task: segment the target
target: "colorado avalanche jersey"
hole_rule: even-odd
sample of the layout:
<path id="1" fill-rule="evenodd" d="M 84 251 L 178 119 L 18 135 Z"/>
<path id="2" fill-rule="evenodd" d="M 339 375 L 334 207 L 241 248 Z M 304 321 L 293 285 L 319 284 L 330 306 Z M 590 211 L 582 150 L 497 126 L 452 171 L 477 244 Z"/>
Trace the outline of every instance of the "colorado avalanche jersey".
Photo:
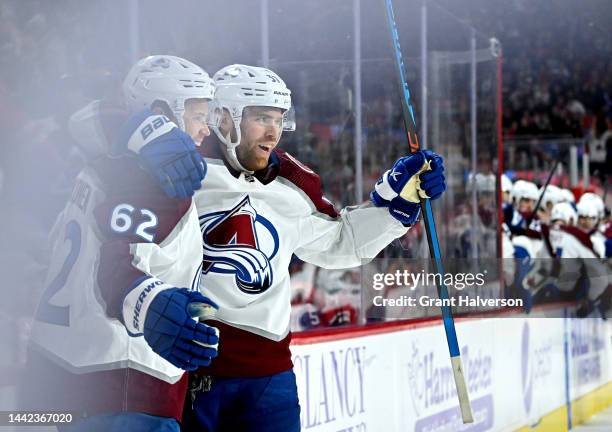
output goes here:
<path id="1" fill-rule="evenodd" d="M 597 298 L 604 292 L 611 282 L 607 264 L 604 260 L 600 259 L 600 255 L 594 246 L 588 233 L 583 232 L 579 228 L 570 226 L 564 226 L 560 227 L 555 227 L 550 230 L 550 241 L 557 257 L 561 258 L 561 273 L 565 275 L 578 275 L 582 274 L 589 285 L 587 294 L 589 299 L 593 300 Z"/>
<path id="2" fill-rule="evenodd" d="M 197 287 L 201 264 L 202 246 L 196 209 L 192 199 L 181 200 L 169 198 L 131 158 L 115 159 L 102 158 L 92 164 L 79 175 L 70 201 L 60 215 L 53 230 L 53 253 L 44 292 L 37 312 L 32 334 L 32 361 L 42 377 L 36 378 L 35 389 L 39 393 L 43 382 L 55 390 L 46 394 L 58 393 L 73 397 L 61 408 L 91 412 L 125 411 L 139 411 L 157 415 L 180 418 L 186 390 L 184 371 L 177 368 L 152 351 L 142 336 L 130 336 L 125 328 L 133 329 L 136 316 L 127 320 L 123 310 L 125 297 L 134 286 L 138 289 L 153 277 L 175 287 Z"/>
<path id="3" fill-rule="evenodd" d="M 198 257 L 202 264 L 200 290 L 218 304 L 217 321 L 209 322 L 220 330 L 219 354 L 209 367 L 201 368 L 199 373 L 235 377 L 271 375 L 291 368 L 290 337 L 290 288 L 288 267 L 293 253 L 305 261 L 326 268 L 343 268 L 357 266 L 374 257 L 394 239 L 406 233 L 407 229 L 390 215 L 387 209 L 367 206 L 348 208 L 338 214 L 331 203 L 322 196 L 319 176 L 290 155 L 279 150 L 274 151 L 267 169 L 252 175 L 234 172 L 224 164 L 220 149 L 221 144 L 214 135 L 206 138 L 202 151 L 208 163 L 208 174 L 194 197 L 201 229 L 196 238 L 203 243 L 203 254 Z M 106 148 L 106 154 L 111 152 L 112 131 L 117 117 L 115 112 L 100 104 L 91 104 L 71 120 L 71 129 L 75 135 L 98 134 L 103 145 L 85 147 L 94 154 L 98 148 Z"/>
<path id="4" fill-rule="evenodd" d="M 268 169 L 256 175 L 233 172 L 220 158 L 218 142 L 207 144 L 208 173 L 194 199 L 198 211 L 204 248 L 201 284 L 201 291 L 220 305 L 216 316 L 220 330 L 219 356 L 209 368 L 201 368 L 209 373 L 226 376 L 246 376 L 271 374 L 291 367 L 289 341 L 291 291 L 288 267 L 293 253 L 302 260 L 328 269 L 356 267 L 373 258 L 394 239 L 406 233 L 407 229 L 390 215 L 387 209 L 366 205 L 344 209 L 339 215 L 323 196 L 319 176 L 285 152 L 276 149 L 271 156 Z"/>

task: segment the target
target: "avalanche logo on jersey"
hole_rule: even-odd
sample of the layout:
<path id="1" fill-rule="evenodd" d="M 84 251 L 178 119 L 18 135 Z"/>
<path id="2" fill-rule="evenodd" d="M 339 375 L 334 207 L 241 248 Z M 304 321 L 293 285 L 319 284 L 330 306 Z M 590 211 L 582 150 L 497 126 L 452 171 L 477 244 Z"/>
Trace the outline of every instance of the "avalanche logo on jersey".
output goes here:
<path id="1" fill-rule="evenodd" d="M 257 213 L 251 204 L 247 195 L 238 204 L 228 211 L 215 212 L 200 216 L 200 225 L 202 233 L 204 254 L 202 271 L 204 275 L 210 272 L 225 274 L 234 274 L 237 286 L 242 292 L 250 294 L 259 294 L 264 292 L 272 285 L 273 273 L 270 261 L 276 254 L 279 248 L 279 239 L 277 231 L 270 221 Z"/>

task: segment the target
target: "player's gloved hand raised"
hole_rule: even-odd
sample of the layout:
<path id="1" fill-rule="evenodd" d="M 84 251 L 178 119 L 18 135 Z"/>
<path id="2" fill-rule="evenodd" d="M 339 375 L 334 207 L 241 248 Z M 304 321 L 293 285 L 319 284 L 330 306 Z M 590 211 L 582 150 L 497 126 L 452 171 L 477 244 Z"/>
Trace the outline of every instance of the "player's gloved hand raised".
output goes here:
<path id="1" fill-rule="evenodd" d="M 218 307 L 214 302 L 198 292 L 183 288 L 169 288 L 158 293 L 152 301 L 147 310 L 144 325 L 144 338 L 152 349 L 162 357 L 177 367 L 187 371 L 193 371 L 202 366 L 208 366 L 217 354 L 219 335 L 218 329 L 195 320 L 194 318 L 207 319 L 212 318 Z"/>
<path id="2" fill-rule="evenodd" d="M 207 171 L 206 163 L 198 152 L 192 138 L 180 129 L 166 117 L 147 109 L 130 117 L 123 130 L 121 139 L 127 143 L 127 148 L 138 155 L 144 168 L 155 177 L 167 195 L 174 198 L 184 198 L 192 196 L 196 190 L 200 188 Z"/>
<path id="3" fill-rule="evenodd" d="M 375 186 L 375 190 L 370 195 L 372 202 L 378 207 L 388 207 L 391 215 L 405 225 L 413 225 L 417 220 L 420 213 L 419 197 L 435 200 L 440 197 L 446 188 L 444 170 L 443 158 L 434 152 L 427 150 L 423 150 L 409 156 L 403 157 L 397 160 L 391 169 L 384 173 Z"/>

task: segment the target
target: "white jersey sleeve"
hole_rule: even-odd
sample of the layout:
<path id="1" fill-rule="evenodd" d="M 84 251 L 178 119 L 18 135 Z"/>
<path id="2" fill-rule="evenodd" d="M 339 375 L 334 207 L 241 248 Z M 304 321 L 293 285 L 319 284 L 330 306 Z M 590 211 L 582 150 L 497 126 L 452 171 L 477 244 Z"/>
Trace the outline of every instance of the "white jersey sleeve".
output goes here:
<path id="1" fill-rule="evenodd" d="M 393 240 L 405 234 L 408 229 L 390 215 L 387 208 L 380 208 L 369 205 L 354 207 L 349 207 L 342 210 L 338 218 L 332 219 L 320 214 L 313 214 L 300 221 L 299 228 L 301 243 L 295 254 L 301 259 L 327 269 L 346 268 L 362 265 L 373 258 Z"/>

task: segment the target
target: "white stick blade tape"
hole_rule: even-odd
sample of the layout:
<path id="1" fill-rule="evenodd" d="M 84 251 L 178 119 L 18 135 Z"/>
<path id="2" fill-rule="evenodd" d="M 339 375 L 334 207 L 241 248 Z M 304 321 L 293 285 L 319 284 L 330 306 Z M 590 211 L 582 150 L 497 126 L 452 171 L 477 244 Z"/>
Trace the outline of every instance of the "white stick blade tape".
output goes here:
<path id="1" fill-rule="evenodd" d="M 469 423 L 473 423 L 473 417 L 464 373 L 460 356 L 451 357 L 451 362 L 458 395 L 461 413 L 464 424 Z"/>

